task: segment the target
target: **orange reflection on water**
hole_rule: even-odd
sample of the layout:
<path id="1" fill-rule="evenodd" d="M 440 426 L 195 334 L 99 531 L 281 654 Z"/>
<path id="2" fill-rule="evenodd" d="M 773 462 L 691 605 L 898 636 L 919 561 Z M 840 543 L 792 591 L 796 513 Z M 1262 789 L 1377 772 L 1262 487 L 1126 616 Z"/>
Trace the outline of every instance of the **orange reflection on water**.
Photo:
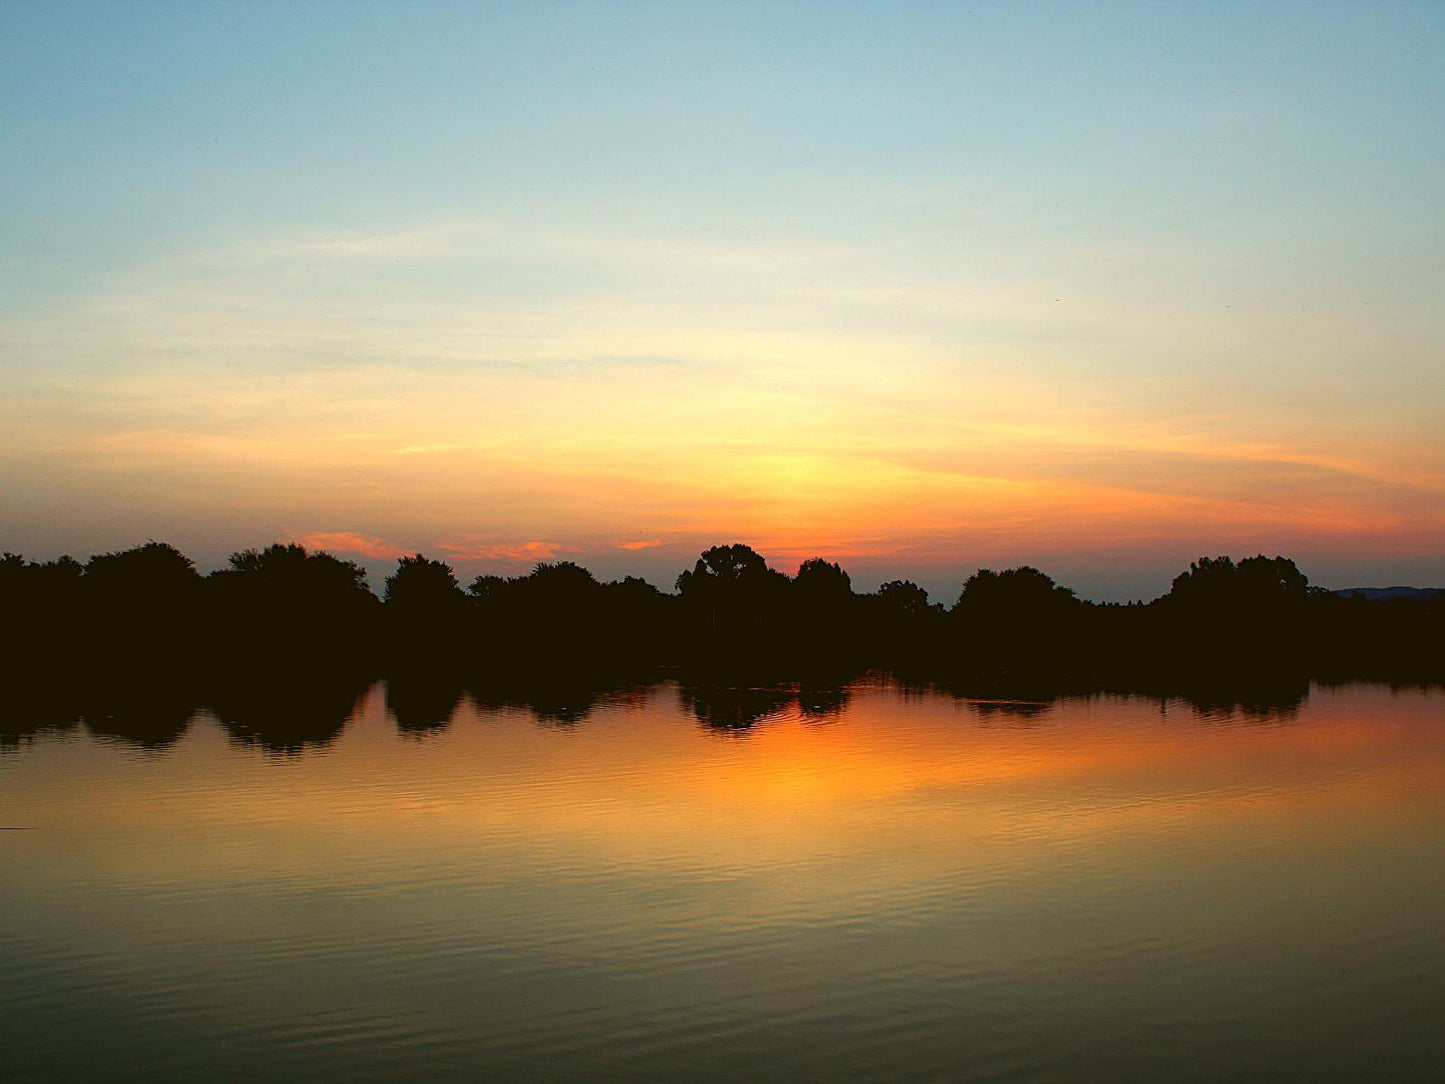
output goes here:
<path id="1" fill-rule="evenodd" d="M 604 873 L 655 867 L 725 876 L 788 866 L 846 862 L 865 883 L 870 864 L 925 881 L 1019 862 L 1022 847 L 1036 863 L 1108 851 L 1112 861 L 1165 848 L 1195 852 L 1292 840 L 1305 848 L 1383 817 L 1400 819 L 1404 810 L 1439 819 L 1445 756 L 1440 694 L 1387 695 L 1378 690 L 1316 691 L 1295 717 L 1205 716 L 1180 703 L 1106 698 L 1041 705 L 989 705 L 874 686 L 858 686 L 836 715 L 809 718 L 787 699 L 751 729 L 718 734 L 701 726 L 673 685 L 607 701 L 575 726 L 538 726 L 525 709 L 483 710 L 464 702 L 445 731 L 422 738 L 399 738 L 375 689 L 334 746 L 281 760 L 233 748 L 204 720 L 166 754 L 138 757 L 104 745 L 38 745 L 24 752 L 6 794 L 7 816 L 38 820 L 37 847 L 68 834 L 94 872 L 152 881 L 235 881 L 281 877 L 367 884 L 387 877 L 386 853 L 480 879 L 541 861 L 552 867 Z M 822 894 L 837 901 L 850 890 L 841 882 Z"/>

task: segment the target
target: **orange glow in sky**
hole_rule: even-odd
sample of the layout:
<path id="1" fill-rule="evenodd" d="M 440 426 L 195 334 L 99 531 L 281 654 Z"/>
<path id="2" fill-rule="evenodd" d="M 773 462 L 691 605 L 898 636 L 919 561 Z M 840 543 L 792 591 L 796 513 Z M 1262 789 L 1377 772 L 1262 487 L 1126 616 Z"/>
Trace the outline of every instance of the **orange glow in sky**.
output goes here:
<path id="1" fill-rule="evenodd" d="M 575 559 L 607 577 L 637 572 L 665 586 L 708 545 L 743 540 L 787 571 L 814 554 L 843 562 L 861 588 L 908 576 L 946 600 L 975 567 L 1034 563 L 1091 598 L 1151 598 L 1200 554 L 1286 554 L 1324 586 L 1445 581 L 1445 324 L 1437 289 L 1445 274 L 1445 146 L 1438 114 L 1439 6 L 1334 7 L 1293 23 L 1267 14 L 1102 5 L 1050 12 L 1048 34 L 1011 6 L 834 9 L 803 4 L 766 33 L 739 8 L 699 9 L 687 33 L 661 10 L 458 13 L 452 39 L 379 4 L 312 38 L 279 10 L 253 20 L 220 8 L 178 28 L 157 9 L 97 16 L 84 34 L 27 11 L 8 28 L 15 52 L 0 70 L 0 105 L 21 122 L 8 134 L 0 212 L 9 229 L 0 280 L 0 546 L 39 558 L 169 540 L 211 569 L 233 550 L 286 538 L 334 550 L 383 574 L 397 555 L 419 551 L 454 562 L 460 575 L 523 572 L 538 560 Z"/>

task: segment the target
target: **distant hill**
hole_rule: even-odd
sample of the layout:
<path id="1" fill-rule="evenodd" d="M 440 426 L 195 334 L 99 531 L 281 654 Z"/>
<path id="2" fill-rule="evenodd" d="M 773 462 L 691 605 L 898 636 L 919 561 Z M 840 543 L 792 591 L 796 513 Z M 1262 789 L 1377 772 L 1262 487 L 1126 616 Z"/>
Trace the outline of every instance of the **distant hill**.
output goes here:
<path id="1" fill-rule="evenodd" d="M 1421 601 L 1445 592 L 1445 588 L 1421 588 L 1402 586 L 1393 586 L 1384 588 L 1358 587 L 1336 590 L 1332 593 L 1342 597 L 1360 596 L 1370 600 L 1396 600 Z"/>

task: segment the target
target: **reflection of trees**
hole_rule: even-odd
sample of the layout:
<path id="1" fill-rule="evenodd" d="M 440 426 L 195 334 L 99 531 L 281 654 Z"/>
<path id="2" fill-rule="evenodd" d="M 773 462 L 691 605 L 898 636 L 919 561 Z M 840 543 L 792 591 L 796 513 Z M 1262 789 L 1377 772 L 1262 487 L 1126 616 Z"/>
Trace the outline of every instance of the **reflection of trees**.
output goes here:
<path id="1" fill-rule="evenodd" d="M 77 688 L 49 681 L 10 686 L 0 717 L 0 749 L 13 749 L 42 737 L 75 733 L 82 725 L 91 736 L 155 752 L 170 747 L 187 732 L 200 703 L 192 687 L 178 675 L 168 672 L 165 676 L 155 675 L 144 681 L 136 675 L 94 674 L 84 687 Z"/>
<path id="2" fill-rule="evenodd" d="M 42 737 L 59 736 L 72 733 L 80 727 L 81 721 L 78 711 L 68 707 L 63 703 L 49 703 L 33 700 L 12 700 L 4 706 L 0 721 L 0 753 L 11 752 Z"/>
<path id="3" fill-rule="evenodd" d="M 297 755 L 308 748 L 322 748 L 333 743 L 353 717 L 369 681 L 352 674 L 274 672 L 246 682 L 238 682 L 213 695 L 210 701 L 230 739 L 238 744 L 258 747 L 271 754 Z"/>
<path id="4" fill-rule="evenodd" d="M 806 684 L 799 687 L 797 701 L 800 712 L 805 721 L 813 723 L 831 722 L 839 717 L 852 698 L 851 690 L 845 685 L 816 685 Z"/>
<path id="5" fill-rule="evenodd" d="M 192 683 L 185 671 L 155 669 L 133 672 L 119 666 L 98 667 L 66 680 L 52 672 L 27 675 L 33 680 L 17 683 L 7 688 L 6 722 L 0 725 L 0 745 L 27 742 L 42 734 L 58 734 L 76 731 L 81 725 L 94 737 L 153 751 L 170 747 L 187 731 L 198 704 Z"/>
<path id="6" fill-rule="evenodd" d="M 759 723 L 780 715 L 797 702 L 797 694 L 790 690 L 773 688 L 754 688 L 696 685 L 681 688 L 681 696 L 684 707 L 691 711 L 699 723 L 710 730 L 724 732 L 745 732 Z"/>
<path id="7" fill-rule="evenodd" d="M 1221 683 L 1202 687 L 1197 685 L 1181 690 L 1177 696 L 1202 717 L 1231 719 L 1237 716 L 1255 722 L 1282 722 L 1296 719 L 1309 693 L 1309 681 L 1296 675 L 1285 674 L 1250 682 Z"/>
<path id="8" fill-rule="evenodd" d="M 543 675 L 515 675 L 509 680 L 473 681 L 467 688 L 479 709 L 494 711 L 509 709 L 528 711 L 539 725 L 566 728 L 581 724 L 589 717 L 603 699 L 623 687 L 556 678 L 548 679 Z"/>
<path id="9" fill-rule="evenodd" d="M 852 697 L 847 687 L 836 685 L 808 685 L 798 690 L 775 686 L 741 686 L 710 683 L 688 683 L 679 687 L 684 708 L 709 730 L 740 732 L 793 710 L 810 722 L 831 721 L 843 711 Z M 480 710 L 525 709 L 539 725 L 569 728 L 583 722 L 601 706 L 620 703 L 641 706 L 660 685 L 656 681 L 622 684 L 539 680 L 535 678 L 508 681 L 470 682 L 468 692 Z"/>
<path id="10" fill-rule="evenodd" d="M 101 705 L 88 705 L 84 718 L 86 729 L 95 736 L 129 744 L 148 750 L 157 751 L 171 747 L 188 729 L 197 706 L 189 699 L 163 695 L 152 697 L 130 692 Z"/>
<path id="11" fill-rule="evenodd" d="M 559 688 L 555 690 L 537 692 L 528 698 L 528 706 L 539 725 L 559 727 L 572 727 L 585 721 L 597 707 L 598 694 L 592 690 Z"/>
<path id="12" fill-rule="evenodd" d="M 462 684 L 459 680 L 440 674 L 419 674 L 403 671 L 393 673 L 385 682 L 385 699 L 387 712 L 401 733 L 417 736 L 443 731 L 450 725 L 453 716 L 464 695 Z"/>
<path id="13" fill-rule="evenodd" d="M 1022 724 L 1031 724 L 1038 723 L 1051 714 L 1056 705 L 1054 701 L 1022 700 L 966 700 L 968 709 L 985 721 Z"/>

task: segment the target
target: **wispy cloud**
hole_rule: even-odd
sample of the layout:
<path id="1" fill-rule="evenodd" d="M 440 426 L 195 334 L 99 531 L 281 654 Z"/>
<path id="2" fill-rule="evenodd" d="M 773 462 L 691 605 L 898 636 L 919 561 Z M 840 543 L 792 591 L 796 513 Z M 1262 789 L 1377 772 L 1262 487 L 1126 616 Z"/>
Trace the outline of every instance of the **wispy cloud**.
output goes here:
<path id="1" fill-rule="evenodd" d="M 436 544 L 437 548 L 453 560 L 476 562 L 492 561 L 505 563 L 528 564 L 551 559 L 564 550 L 563 544 L 539 539 L 521 541 L 503 540 L 492 538 L 473 538 L 457 541 L 443 541 Z"/>
<path id="2" fill-rule="evenodd" d="M 323 550 L 343 555 L 362 556 L 380 560 L 396 559 L 407 554 L 405 550 L 374 536 L 347 531 L 300 531 L 290 530 L 285 533 L 285 540 L 302 545 L 311 550 Z"/>
<path id="3" fill-rule="evenodd" d="M 661 539 L 648 539 L 646 540 L 635 540 L 623 541 L 615 543 L 616 547 L 623 550 L 633 551 L 657 547 L 661 546 L 663 543 Z"/>
<path id="4" fill-rule="evenodd" d="M 426 443 L 409 445 L 392 449 L 391 454 L 396 455 L 424 455 L 444 453 L 474 446 L 473 442 L 445 442 L 441 443 Z"/>

